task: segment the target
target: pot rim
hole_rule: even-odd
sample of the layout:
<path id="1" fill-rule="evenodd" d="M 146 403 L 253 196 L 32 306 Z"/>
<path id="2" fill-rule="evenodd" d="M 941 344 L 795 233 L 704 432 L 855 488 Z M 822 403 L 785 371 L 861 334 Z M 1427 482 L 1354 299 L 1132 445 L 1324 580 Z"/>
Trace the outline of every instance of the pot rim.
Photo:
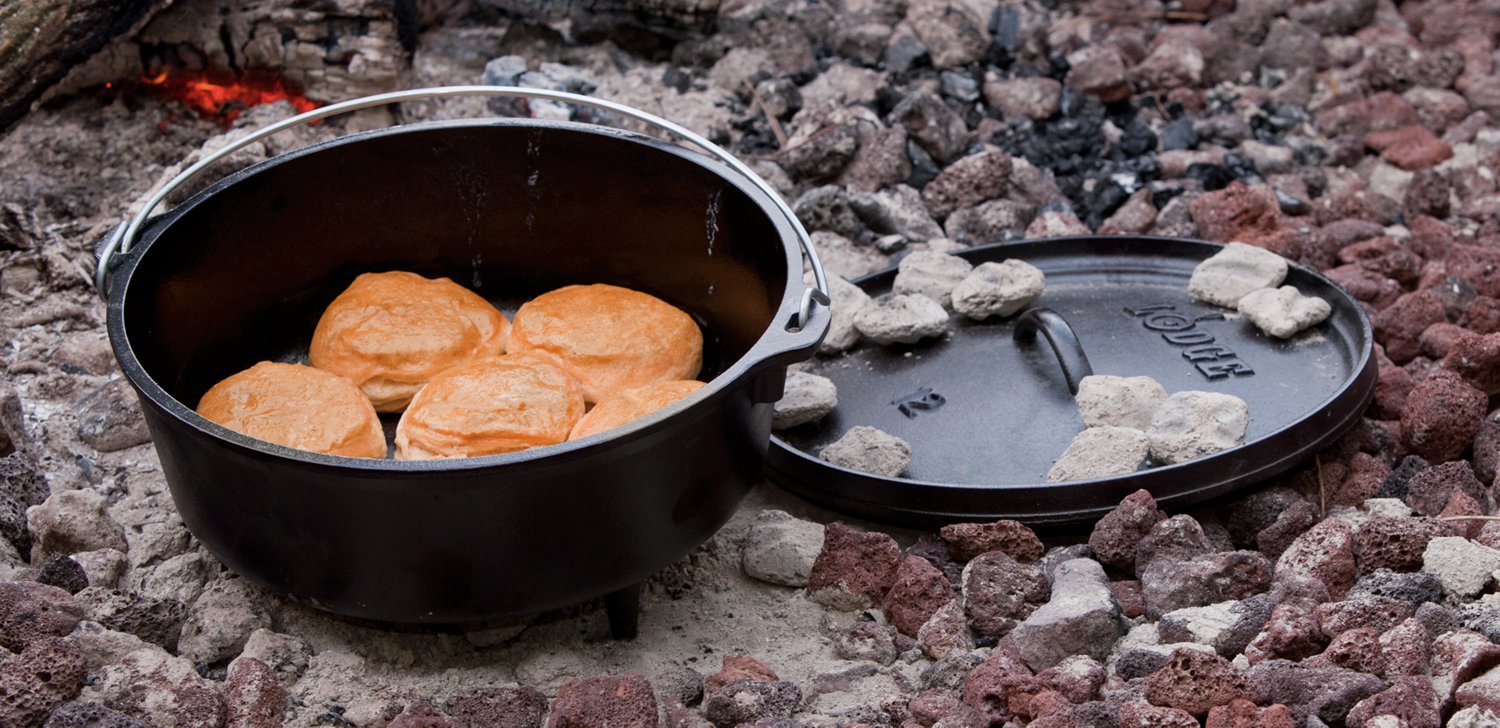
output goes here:
<path id="1" fill-rule="evenodd" d="M 150 219 L 135 246 L 117 260 L 111 276 L 106 322 L 111 344 L 125 376 L 141 395 L 181 422 L 234 448 L 335 470 L 356 470 L 372 474 L 463 473 L 500 467 L 510 469 L 544 466 L 551 458 L 636 441 L 662 427 L 676 415 L 728 396 L 731 389 L 771 366 L 805 358 L 821 342 L 832 321 L 827 306 L 814 306 L 806 328 L 799 330 L 793 326 L 805 292 L 802 257 L 795 230 L 776 210 L 775 201 L 727 166 L 703 154 L 644 134 L 609 127 L 568 121 L 504 118 L 482 118 L 428 121 L 349 134 L 277 155 L 220 179 L 167 212 Z M 306 451 L 253 438 L 206 419 L 165 390 L 142 366 L 125 330 L 124 308 L 136 270 L 171 224 L 211 197 L 278 165 L 332 148 L 388 136 L 454 129 L 452 128 L 516 127 L 589 134 L 646 146 L 703 168 L 751 199 L 764 213 L 779 234 L 786 270 L 782 297 L 768 327 L 748 350 L 705 385 L 677 402 L 624 425 L 576 440 L 504 454 L 433 460 L 404 460 L 348 457 Z"/>

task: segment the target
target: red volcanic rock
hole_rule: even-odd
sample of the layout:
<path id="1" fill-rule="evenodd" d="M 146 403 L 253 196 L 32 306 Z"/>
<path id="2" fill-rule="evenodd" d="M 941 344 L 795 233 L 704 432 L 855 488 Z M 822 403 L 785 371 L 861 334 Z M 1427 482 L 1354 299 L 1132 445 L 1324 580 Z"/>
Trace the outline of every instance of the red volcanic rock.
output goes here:
<path id="1" fill-rule="evenodd" d="M 1319 130 L 1329 137 L 1349 135 L 1363 136 L 1373 131 L 1385 131 L 1403 128 L 1420 123 L 1420 119 L 1415 108 L 1399 96 L 1387 91 L 1327 109 L 1317 114 L 1315 121 Z"/>
<path id="2" fill-rule="evenodd" d="M 1452 157 L 1452 147 L 1421 125 L 1413 125 L 1394 130 L 1373 132 L 1364 136 L 1366 145 L 1379 151 L 1384 159 L 1404 169 L 1417 170 L 1433 166 Z"/>
<path id="3" fill-rule="evenodd" d="M 1268 187 L 1247 185 L 1236 180 L 1221 190 L 1203 193 L 1190 203 L 1191 216 L 1202 238 L 1223 242 L 1239 241 L 1255 244 L 1262 238 L 1273 234 L 1279 229 L 1281 213 L 1274 191 Z"/>
<path id="4" fill-rule="evenodd" d="M 1442 720 L 1439 698 L 1426 678 L 1411 676 L 1403 676 L 1393 679 L 1391 687 L 1359 702 L 1348 712 L 1347 725 L 1362 726 L 1376 716 L 1389 715 L 1397 717 L 1407 728 L 1441 728 Z"/>
<path id="5" fill-rule="evenodd" d="M 807 592 L 809 598 L 824 605 L 849 611 L 879 604 L 893 582 L 900 557 L 900 548 L 891 536 L 877 532 L 862 532 L 836 522 L 826 526 L 824 544 L 809 573 Z"/>
<path id="6" fill-rule="evenodd" d="M 273 669 L 265 663 L 255 658 L 242 656 L 231 662 L 223 690 L 226 713 L 226 725 L 236 728 L 277 728 L 282 725 L 282 719 L 287 703 L 287 693 Z"/>
<path id="7" fill-rule="evenodd" d="M 1389 677 L 1400 675 L 1422 675 L 1427 672 L 1432 650 L 1432 636 L 1422 622 L 1414 617 L 1404 621 L 1388 630 L 1379 637 L 1380 654 L 1384 662 L 1380 674 Z"/>
<path id="8" fill-rule="evenodd" d="M 1441 368 L 1414 387 L 1406 402 L 1401 414 L 1403 442 L 1411 452 L 1433 463 L 1442 463 L 1458 458 L 1470 445 L 1486 412 L 1488 397 L 1457 374 Z"/>
<path id="9" fill-rule="evenodd" d="M 1323 655 L 1330 662 L 1341 667 L 1374 674 L 1380 674 L 1383 666 L 1383 658 L 1380 648 L 1380 631 L 1369 627 L 1359 627 L 1344 631 L 1333 638 Z"/>
<path id="10" fill-rule="evenodd" d="M 1441 300 L 1431 291 L 1424 290 L 1403 295 L 1375 316 L 1373 323 L 1377 339 L 1384 347 L 1387 356 L 1396 364 L 1405 364 L 1421 353 L 1421 336 L 1429 326 L 1446 321 L 1446 314 Z"/>
<path id="11" fill-rule="evenodd" d="M 1357 264 L 1348 264 L 1325 271 L 1325 275 L 1343 288 L 1356 300 L 1367 304 L 1376 311 L 1380 311 L 1392 305 L 1402 294 L 1402 287 L 1398 282 L 1367 269 Z"/>
<path id="12" fill-rule="evenodd" d="M 71 594 L 60 588 L 29 581 L 0 582 L 0 646 L 15 652 L 21 651 L 34 640 L 52 636 L 61 637 L 71 633 L 84 616 L 83 611 Z"/>
<path id="13" fill-rule="evenodd" d="M 1248 699 L 1238 698 L 1226 705 L 1213 707 L 1208 713 L 1205 728 L 1295 728 L 1296 724 L 1286 706 L 1277 703 L 1262 709 Z"/>
<path id="14" fill-rule="evenodd" d="M 1482 296 L 1500 299 L 1500 249 L 1477 245 L 1455 244 L 1450 248 L 1446 261 L 1446 267 L 1449 274 L 1464 279 Z"/>
<path id="15" fill-rule="evenodd" d="M 1329 520 L 1318 524 L 1297 538 L 1279 558 L 1275 570 L 1278 582 L 1286 574 L 1309 576 L 1320 581 L 1335 598 L 1340 598 L 1354 583 L 1356 572 L 1353 548 L 1354 544 L 1354 531 L 1348 523 Z"/>
<path id="16" fill-rule="evenodd" d="M 1410 571 L 1420 567 L 1427 544 L 1434 538 L 1448 534 L 1442 523 L 1430 519 L 1418 518 L 1373 518 L 1361 524 L 1356 534 L 1354 548 L 1360 574 L 1366 574 L 1382 568 L 1397 571 Z"/>
<path id="17" fill-rule="evenodd" d="M 527 687 L 511 688 L 481 688 L 459 694 L 449 702 L 446 711 L 455 721 L 467 728 L 535 728 L 541 725 L 547 708 L 547 698 L 538 689 Z"/>
<path id="18" fill-rule="evenodd" d="M 1155 706 L 1145 702 L 1134 701 L 1123 704 L 1118 711 L 1118 728 L 1198 728 L 1198 721 L 1190 712 L 1177 708 Z"/>
<path id="19" fill-rule="evenodd" d="M 773 670 L 755 658 L 748 656 L 725 656 L 722 661 L 722 669 L 704 679 L 704 695 L 711 694 L 724 685 L 741 680 L 752 680 L 764 682 L 773 682 L 780 679 Z"/>
<path id="20" fill-rule="evenodd" d="M 1489 394 L 1500 392 L 1500 334 L 1478 335 L 1465 331 L 1464 335 L 1455 337 L 1444 353 L 1442 364 L 1443 368 L 1456 372 L 1482 392 Z"/>
<path id="21" fill-rule="evenodd" d="M 1001 520 L 993 523 L 962 523 L 943 526 L 940 530 L 940 535 L 948 544 L 952 557 L 959 561 L 967 561 L 983 553 L 1000 550 L 1019 562 L 1028 563 L 1040 558 L 1044 551 L 1043 545 L 1032 529 L 1014 520 Z"/>
<path id="22" fill-rule="evenodd" d="M 1150 703 L 1160 706 L 1180 708 L 1196 716 L 1205 716 L 1212 707 L 1227 704 L 1236 698 L 1250 698 L 1250 691 L 1244 675 L 1229 662 L 1218 655 L 1193 649 L 1177 649 L 1172 655 L 1167 664 L 1147 678 L 1145 696 Z"/>
<path id="23" fill-rule="evenodd" d="M 1476 477 L 1468 461 L 1456 460 L 1431 467 L 1416 474 L 1407 484 L 1406 502 L 1417 513 L 1428 516 L 1436 516 L 1445 508 L 1454 492 L 1461 492 L 1477 500 L 1486 498 L 1485 488 Z"/>
<path id="24" fill-rule="evenodd" d="M 900 564 L 895 572 L 894 581 L 883 602 L 882 609 L 889 623 L 903 634 L 915 637 L 920 629 L 934 613 L 953 598 L 953 589 L 944 573 L 921 556 L 908 556 Z"/>
<path id="25" fill-rule="evenodd" d="M 1165 519 L 1165 514 L 1156 509 L 1154 498 L 1145 490 L 1138 490 L 1122 500 L 1121 504 L 1101 518 L 1095 525 L 1088 542 L 1090 548 L 1101 563 L 1129 572 L 1134 571 L 1139 543 L 1157 523 Z"/>
<path id="26" fill-rule="evenodd" d="M 649 682 L 645 677 L 637 674 L 589 677 L 564 683 L 559 689 L 547 724 L 549 728 L 594 728 L 605 725 L 627 728 L 657 728 L 657 703 Z"/>

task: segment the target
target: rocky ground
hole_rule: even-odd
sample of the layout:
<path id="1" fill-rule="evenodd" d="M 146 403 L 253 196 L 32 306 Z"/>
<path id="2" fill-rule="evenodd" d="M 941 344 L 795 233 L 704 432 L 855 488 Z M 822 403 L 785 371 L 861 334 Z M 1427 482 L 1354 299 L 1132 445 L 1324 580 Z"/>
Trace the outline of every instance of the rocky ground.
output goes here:
<path id="1" fill-rule="evenodd" d="M 254 108 L 228 131 L 157 99 L 112 87 L 55 99 L 0 136 L 0 371 L 0 726 L 719 726 L 1500 726 L 1500 487 L 1500 418 L 1490 403 L 1500 388 L 1500 62 L 1500 5 L 1493 0 L 1210 0 L 1055 3 L 984 0 L 745 0 L 723 3 L 717 34 L 636 51 L 571 41 L 566 24 L 536 28 L 483 12 L 428 30 L 399 76 L 401 84 L 518 83 L 589 92 L 656 111 L 729 145 L 793 201 L 833 273 L 849 277 L 889 265 L 906 252 L 1093 231 L 1194 236 L 1259 245 L 1327 273 L 1369 309 L 1379 343 L 1380 387 L 1363 423 L 1338 443 L 1269 486 L 1186 513 L 1161 513 L 1141 491 L 1089 530 L 1036 534 L 1018 523 L 960 524 L 927 534 L 851 522 L 762 484 L 717 537 L 649 582 L 637 641 L 611 642 L 600 604 L 470 629 L 396 630 L 333 618 L 255 589 L 223 570 L 177 518 L 130 388 L 119 378 L 89 283 L 91 243 L 189 154 L 286 113 L 284 105 Z M 248 159 L 375 123 L 484 112 L 481 101 L 443 101 L 366 114 L 256 146 Z M 536 103 L 521 111 L 554 118 L 570 111 Z"/>

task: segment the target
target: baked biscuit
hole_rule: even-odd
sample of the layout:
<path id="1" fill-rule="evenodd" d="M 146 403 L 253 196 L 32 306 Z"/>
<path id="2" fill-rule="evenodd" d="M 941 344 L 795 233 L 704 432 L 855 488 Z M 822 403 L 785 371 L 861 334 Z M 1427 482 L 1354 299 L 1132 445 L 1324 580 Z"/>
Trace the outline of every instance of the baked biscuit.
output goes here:
<path id="1" fill-rule="evenodd" d="M 617 286 L 598 284 L 567 286 L 542 295 L 522 305 L 515 315 L 507 348 L 511 352 L 541 351 L 555 356 L 582 383 L 585 399 L 594 404 L 621 390 L 672 380 L 689 380 L 697 377 L 702 365 L 703 336 L 699 328 L 687 313 L 653 296 Z"/>
<path id="2" fill-rule="evenodd" d="M 674 380 L 636 388 L 621 390 L 602 401 L 586 414 L 573 428 L 568 439 L 575 440 L 623 425 L 661 409 L 685 397 L 703 386 L 702 382 L 691 380 Z"/>
<path id="3" fill-rule="evenodd" d="M 201 398 L 196 412 L 208 419 L 250 437 L 298 449 L 335 455 L 369 458 L 384 458 L 387 451 L 383 430 L 371 403 L 352 382 L 342 376 L 308 366 L 263 361 L 214 385 Z"/>
<path id="4" fill-rule="evenodd" d="M 451 367 L 432 379 L 414 398 L 395 429 L 396 459 L 417 460 L 469 457 L 511 452 L 563 442 L 586 409 L 580 384 L 553 359 L 543 354 L 523 353 L 479 358 Z"/>
<path id="5" fill-rule="evenodd" d="M 504 316 L 484 299 L 447 278 L 427 279 L 412 272 L 363 273 L 327 307 L 316 327 L 308 356 L 313 366 L 345 376 L 355 383 L 369 398 L 378 412 L 400 412 L 432 377 L 451 366 L 468 359 L 503 353 L 509 326 Z"/>

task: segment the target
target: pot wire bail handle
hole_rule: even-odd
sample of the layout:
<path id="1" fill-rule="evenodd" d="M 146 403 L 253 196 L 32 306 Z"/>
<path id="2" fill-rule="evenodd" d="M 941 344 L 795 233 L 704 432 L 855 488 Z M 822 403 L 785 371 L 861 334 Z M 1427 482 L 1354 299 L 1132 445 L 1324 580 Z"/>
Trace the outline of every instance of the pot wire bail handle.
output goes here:
<path id="1" fill-rule="evenodd" d="M 1034 339 L 1039 331 L 1044 336 L 1050 345 L 1061 368 L 1071 394 L 1076 395 L 1082 379 L 1093 374 L 1092 367 L 1075 332 L 1062 315 L 1049 308 L 1039 307 L 1028 309 L 1016 320 L 1012 339 L 1018 343 Z"/>
<path id="2" fill-rule="evenodd" d="M 639 121 L 659 131 L 666 132 L 699 147 L 701 151 L 730 168 L 768 197 L 795 231 L 800 246 L 814 276 L 814 287 L 804 291 L 795 320 L 797 329 L 805 329 L 817 305 L 828 306 L 830 302 L 826 273 L 812 245 L 809 234 L 786 201 L 760 176 L 726 150 L 687 128 L 639 109 L 603 99 L 567 92 L 518 87 L 473 85 L 424 88 L 378 94 L 335 103 L 293 116 L 261 128 L 212 152 L 180 173 L 152 195 L 142 209 L 126 222 L 114 227 L 99 246 L 94 280 L 96 291 L 107 301 L 109 268 L 114 255 L 128 253 L 149 216 L 173 192 L 204 169 L 240 149 L 283 130 L 346 112 L 413 100 L 463 96 L 515 97 L 550 100 L 603 110 Z"/>

